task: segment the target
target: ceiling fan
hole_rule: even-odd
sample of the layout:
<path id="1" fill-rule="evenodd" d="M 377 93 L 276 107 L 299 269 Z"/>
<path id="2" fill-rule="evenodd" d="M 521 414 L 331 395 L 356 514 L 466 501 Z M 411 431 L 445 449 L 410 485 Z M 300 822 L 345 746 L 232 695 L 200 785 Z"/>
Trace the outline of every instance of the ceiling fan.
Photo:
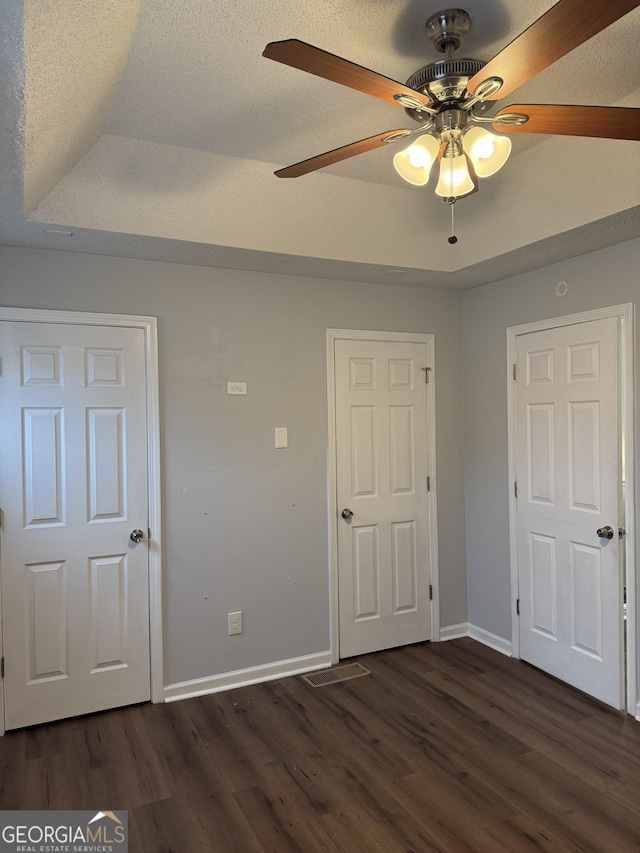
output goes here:
<path id="1" fill-rule="evenodd" d="M 640 5 L 640 0 L 609 0 L 587 3 L 582 0 L 560 0 L 487 63 L 472 59 L 458 59 L 454 55 L 472 21 L 465 9 L 448 9 L 431 16 L 426 23 L 427 34 L 445 58 L 430 63 L 412 74 L 405 85 L 304 42 L 294 39 L 269 43 L 263 52 L 264 56 L 405 108 L 406 113 L 421 125 L 417 128 L 389 130 L 275 171 L 277 177 L 288 178 L 301 176 L 376 148 L 417 135 L 417 139 L 393 157 L 396 170 L 407 182 L 419 186 L 427 184 L 433 163 L 439 161 L 439 178 L 435 192 L 450 204 L 477 191 L 478 179 L 493 175 L 505 164 L 512 146 L 508 136 L 496 136 L 479 125 L 488 124 L 501 133 L 526 133 L 640 140 L 640 108 L 536 104 L 516 104 L 500 109 L 493 117 L 485 114 L 495 100 L 506 97 L 529 79 Z"/>

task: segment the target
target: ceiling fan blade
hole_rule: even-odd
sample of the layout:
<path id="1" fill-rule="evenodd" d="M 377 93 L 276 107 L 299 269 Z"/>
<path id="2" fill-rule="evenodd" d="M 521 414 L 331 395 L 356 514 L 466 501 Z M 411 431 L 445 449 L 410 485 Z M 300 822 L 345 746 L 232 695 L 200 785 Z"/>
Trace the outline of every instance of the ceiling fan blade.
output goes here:
<path id="1" fill-rule="evenodd" d="M 581 136 L 617 139 L 640 140 L 640 108 L 599 106 L 529 105 L 512 105 L 499 111 L 495 117 L 512 113 L 528 116 L 528 122 L 518 126 L 503 125 L 494 122 L 494 128 L 500 132 Z"/>
<path id="2" fill-rule="evenodd" d="M 292 178 L 301 176 L 376 148 L 395 142 L 412 135 L 413 131 L 405 129 L 397 129 L 388 131 L 347 145 L 308 159 L 276 171 L 275 175 L 281 178 Z"/>
<path id="3" fill-rule="evenodd" d="M 560 0 L 556 4 L 487 63 L 468 83 L 467 90 L 473 94 L 479 85 L 490 78 L 500 78 L 503 82 L 496 95 L 490 99 L 503 98 L 541 71 L 583 43 L 639 5 L 640 0 L 606 0 L 586 3 L 582 0 Z"/>
<path id="4" fill-rule="evenodd" d="M 263 56 L 310 73 L 400 106 L 412 106 L 412 104 L 400 102 L 395 96 L 413 99 L 415 107 L 424 106 L 430 103 L 428 98 L 419 92 L 391 79 L 297 39 L 268 43 L 263 52 Z"/>

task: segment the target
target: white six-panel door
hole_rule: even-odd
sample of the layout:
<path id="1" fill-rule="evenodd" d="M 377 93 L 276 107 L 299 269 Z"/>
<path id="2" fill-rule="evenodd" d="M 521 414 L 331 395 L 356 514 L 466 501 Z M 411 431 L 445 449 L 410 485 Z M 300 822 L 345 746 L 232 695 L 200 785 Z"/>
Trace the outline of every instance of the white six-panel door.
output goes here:
<path id="1" fill-rule="evenodd" d="M 427 464 L 426 391 L 425 378 L 426 344 L 379 341 L 335 340 L 335 392 L 338 522 L 339 647 L 341 658 L 430 639 Z M 340 515 L 344 509 L 354 512 L 348 521 Z"/>
<path id="2" fill-rule="evenodd" d="M 623 707 L 624 674 L 623 625 L 623 582 L 619 551 L 620 442 L 618 356 L 618 321 L 614 317 L 517 336 L 517 524 L 520 612 L 520 657 L 618 709 Z M 601 538 L 597 531 L 608 526 L 614 530 L 613 539 Z"/>
<path id="3" fill-rule="evenodd" d="M 6 728 L 13 728 L 147 700 L 150 694 L 149 654 L 148 517 L 144 333 L 142 329 L 18 322 L 2 322 L 0 393 L 3 407 L 1 439 L 0 498 L 3 515 L 2 550 L 2 585 Z M 143 540 L 136 544 L 129 538 L 133 529 L 143 530 Z"/>

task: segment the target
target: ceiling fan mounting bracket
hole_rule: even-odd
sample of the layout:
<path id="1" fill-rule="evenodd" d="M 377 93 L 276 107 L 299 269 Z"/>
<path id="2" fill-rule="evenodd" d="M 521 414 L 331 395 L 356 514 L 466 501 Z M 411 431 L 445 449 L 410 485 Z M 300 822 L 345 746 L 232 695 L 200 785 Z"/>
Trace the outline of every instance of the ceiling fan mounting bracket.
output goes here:
<path id="1" fill-rule="evenodd" d="M 469 32 L 471 25 L 471 17 L 466 10 L 458 8 L 450 8 L 434 14 L 426 21 L 425 30 L 428 38 L 433 41 L 438 51 L 449 54 L 458 49 L 464 35 Z"/>

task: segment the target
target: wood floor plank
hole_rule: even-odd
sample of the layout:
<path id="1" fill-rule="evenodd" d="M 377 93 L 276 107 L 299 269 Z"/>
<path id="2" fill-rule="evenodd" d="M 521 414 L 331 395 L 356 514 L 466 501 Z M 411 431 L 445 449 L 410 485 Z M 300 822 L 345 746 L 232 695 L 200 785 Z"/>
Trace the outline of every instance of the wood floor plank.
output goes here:
<path id="1" fill-rule="evenodd" d="M 285 817 L 282 810 L 278 808 L 277 795 L 271 792 L 265 792 L 261 787 L 255 787 L 235 792 L 233 796 L 241 809 L 247 822 L 265 850 L 274 853 L 285 851 L 293 853 L 304 853 L 304 849 L 296 839 L 296 833 L 293 813 Z"/>
<path id="2" fill-rule="evenodd" d="M 468 703 L 522 742 L 527 746 L 563 763 L 568 770 L 585 777 L 600 790 L 605 790 L 619 784 L 620 780 L 610 767 L 602 769 L 595 763 L 599 756 L 596 752 L 574 751 L 565 744 L 571 739 L 571 728 L 568 724 L 564 730 L 548 722 L 542 713 L 537 714 L 531 705 L 520 702 L 495 686 L 488 687 L 479 675 L 475 680 L 468 679 L 462 684 L 440 673 L 431 673 L 427 677 L 445 691 L 456 697 L 463 703 Z"/>
<path id="3" fill-rule="evenodd" d="M 460 702 L 451 694 L 436 687 L 425 678 L 416 683 L 410 668 L 403 667 L 402 662 L 392 663 L 395 659 L 381 655 L 373 664 L 375 675 L 381 677 L 370 679 L 373 685 L 381 685 L 374 701 L 391 710 L 394 726 L 398 717 L 406 723 L 406 727 L 417 729 L 409 732 L 409 739 L 414 751 L 416 736 L 425 736 L 432 741 L 434 737 L 440 744 L 446 743 L 452 749 L 464 752 L 480 744 L 490 743 L 498 749 L 516 754 L 526 751 L 530 748 L 501 727 L 495 725 L 486 716 L 467 704 Z"/>
<path id="4" fill-rule="evenodd" d="M 429 842 L 424 834 L 415 838 L 412 847 L 408 847 L 394 835 L 393 829 L 384 823 L 376 820 L 366 812 L 345 810 L 335 813 L 331 813 L 320 819 L 321 824 L 338 849 L 344 853 L 348 852 L 369 853 L 405 853 L 413 849 L 426 853 L 437 850 Z"/>
<path id="5" fill-rule="evenodd" d="M 473 767 L 465 757 L 456 756 L 454 761 L 450 761 L 450 756 L 444 752 L 432 754 L 432 761 L 430 766 L 411 777 L 394 781 L 395 785 L 404 791 L 409 781 L 416 779 L 420 780 L 421 790 L 436 789 L 447 793 L 454 802 L 464 803 L 459 808 L 468 809 L 474 816 L 472 823 L 476 826 L 493 825 L 510 819 L 518 813 L 513 804 L 497 794 L 494 788 L 485 784 L 472 772 Z"/>
<path id="6" fill-rule="evenodd" d="M 430 846 L 432 833 L 425 829 L 424 813 L 417 815 L 412 811 L 404 793 L 393 780 L 386 776 L 381 776 L 356 762 L 343 762 L 341 766 L 334 768 L 331 774 L 343 805 L 339 811 L 345 810 L 354 815 L 366 815 L 372 826 L 384 826 L 387 836 L 391 833 L 395 840 L 402 845 L 405 850 L 422 842 Z"/>
<path id="7" fill-rule="evenodd" d="M 513 683 L 521 686 L 524 695 L 534 691 L 536 703 L 542 706 L 548 703 L 557 711 L 576 721 L 589 718 L 600 713 L 604 706 L 595 700 L 576 690 L 567 691 L 565 684 L 535 668 L 521 661 L 500 653 L 469 638 L 462 638 L 455 641 L 455 650 L 449 650 L 449 643 L 436 644 L 443 650 L 438 653 L 444 656 L 451 654 L 459 655 L 465 653 L 482 672 L 490 672 L 501 678 L 505 687 Z"/>
<path id="8" fill-rule="evenodd" d="M 627 754 L 632 750 L 631 757 L 640 757 L 640 726 L 634 718 L 622 712 L 616 714 L 606 710 L 601 712 L 596 716 L 577 722 L 576 731 L 585 733 L 585 739 L 589 738 L 589 742 L 600 742 L 607 750 L 611 750 L 620 755 Z"/>
<path id="9" fill-rule="evenodd" d="M 510 687 L 500 689 L 502 683 L 488 675 L 482 675 L 474 682 L 473 691 L 489 701 L 494 701 L 505 713 L 527 726 L 536 734 L 535 748 L 582 776 L 588 777 L 592 784 L 602 790 L 606 790 L 630 778 L 624 767 L 613 759 L 607 751 L 602 749 L 600 743 L 592 743 L 592 748 L 586 753 L 585 748 L 585 738 L 578 735 L 575 726 L 568 726 L 563 718 L 544 707 L 534 706 Z M 499 688 L 500 692 L 499 698 L 494 698 Z"/>
<path id="10" fill-rule="evenodd" d="M 431 842 L 439 848 L 450 849 L 472 850 L 478 853 L 495 853 L 497 843 L 500 850 L 510 850 L 522 840 L 519 833 L 509 830 L 505 822 L 493 818 L 486 810 L 480 809 L 465 794 L 465 790 L 455 790 L 452 786 L 442 785 L 422 772 L 398 781 L 397 785 L 406 798 L 407 807 L 417 819 L 427 814 L 429 819 L 426 831 Z"/>
<path id="11" fill-rule="evenodd" d="M 421 644 L 360 657 L 372 675 L 313 690 L 297 676 L 164 705 L 145 704 L 13 732 L 0 739 L 0 809 L 107 808 L 129 811 L 131 853 L 397 853 L 518 853 L 522 851 L 617 853 L 640 850 L 640 724 L 530 667 L 466 638 L 439 644 Z"/>
<path id="12" fill-rule="evenodd" d="M 575 838 L 578 845 L 583 845 L 583 849 L 592 849 L 598 851 L 615 851 L 615 853 L 636 853 L 640 848 L 640 840 L 638 832 L 625 826 L 620 826 L 613 820 L 609 823 L 603 823 L 601 815 L 588 812 L 579 811 L 570 813 L 565 816 L 564 823 L 567 832 Z"/>
<path id="13" fill-rule="evenodd" d="M 181 703 L 171 703 L 165 706 L 170 711 L 158 717 L 155 713 L 155 706 L 151 706 L 149 724 L 155 734 L 158 754 L 164 761 L 173 781 L 174 789 L 179 790 L 193 780 L 205 780 L 211 793 L 223 795 L 238 787 L 252 784 L 253 776 L 242 761 L 243 755 L 234 749 L 233 743 L 226 737 L 219 737 L 197 731 L 191 720 L 189 706 L 195 700 L 187 700 Z"/>
<path id="14" fill-rule="evenodd" d="M 640 776 L 635 781 L 618 786 L 615 788 L 607 791 L 607 796 L 635 812 L 640 820 Z"/>
<path id="15" fill-rule="evenodd" d="M 577 844 L 576 839 L 571 837 L 571 831 L 565 832 L 550 826 L 548 822 L 527 814 L 518 814 L 503 823 L 496 834 L 492 826 L 486 827 L 486 833 L 495 838 L 497 846 L 493 850 L 519 851 L 545 851 L 545 853 L 573 853 L 577 850 L 584 851 L 588 849 Z M 510 839 L 505 845 L 505 837 Z"/>
<path id="16" fill-rule="evenodd" d="M 118 714 L 110 713 L 100 723 L 103 733 L 103 739 L 109 746 L 105 763 L 112 771 L 112 778 L 116 788 L 114 792 L 118 798 L 126 800 L 131 808 L 171 797 L 174 792 L 174 785 L 166 764 L 159 753 L 150 743 L 150 733 L 144 723 L 149 705 L 134 708 L 121 709 Z"/>
<path id="17" fill-rule="evenodd" d="M 322 818 L 315 819 L 296 824 L 294 829 L 295 837 L 295 843 L 306 853 L 344 853 L 344 848 L 338 845 L 322 823 Z M 261 850 L 265 849 L 261 846 Z"/>
<path id="18" fill-rule="evenodd" d="M 138 806 L 133 811 L 136 828 L 143 845 L 141 853 L 178 853 L 185 848 L 185 840 L 188 839 L 188 848 L 191 853 L 207 853 L 209 840 L 200 827 L 199 816 L 191 808 L 185 813 L 180 807 L 174 797 L 161 801 Z"/>
<path id="19" fill-rule="evenodd" d="M 9 733 L 0 739 L 0 807 L 4 809 L 15 809 L 26 808 L 20 803 L 24 802 L 26 781 L 26 734 L 24 730 Z"/>
<path id="20" fill-rule="evenodd" d="M 544 779 L 548 788 L 556 792 L 556 796 L 572 804 L 571 814 L 584 817 L 583 828 L 574 831 L 580 832 L 585 841 L 593 838 L 595 833 L 588 831 L 589 824 L 601 826 L 601 836 L 609 838 L 610 849 L 620 849 L 619 845 L 634 844 L 636 850 L 640 849 L 640 823 L 636 813 L 614 799 L 591 786 L 581 777 L 575 777 L 570 780 L 570 786 L 567 786 L 568 775 L 565 767 L 540 754 L 533 752 L 524 757 L 523 763 L 532 768 Z"/>
<path id="21" fill-rule="evenodd" d="M 629 848 L 630 842 L 640 846 L 640 823 L 634 813 L 626 807 L 622 809 L 603 793 L 542 754 L 532 751 L 516 761 L 512 757 L 477 751 L 467 757 L 471 779 L 476 776 L 522 813 L 533 817 L 556 833 L 572 841 L 579 850 L 606 851 Z M 595 833 L 586 827 L 591 820 L 599 828 L 602 844 L 594 843 Z M 585 815 L 584 827 L 580 823 L 580 815 Z"/>

